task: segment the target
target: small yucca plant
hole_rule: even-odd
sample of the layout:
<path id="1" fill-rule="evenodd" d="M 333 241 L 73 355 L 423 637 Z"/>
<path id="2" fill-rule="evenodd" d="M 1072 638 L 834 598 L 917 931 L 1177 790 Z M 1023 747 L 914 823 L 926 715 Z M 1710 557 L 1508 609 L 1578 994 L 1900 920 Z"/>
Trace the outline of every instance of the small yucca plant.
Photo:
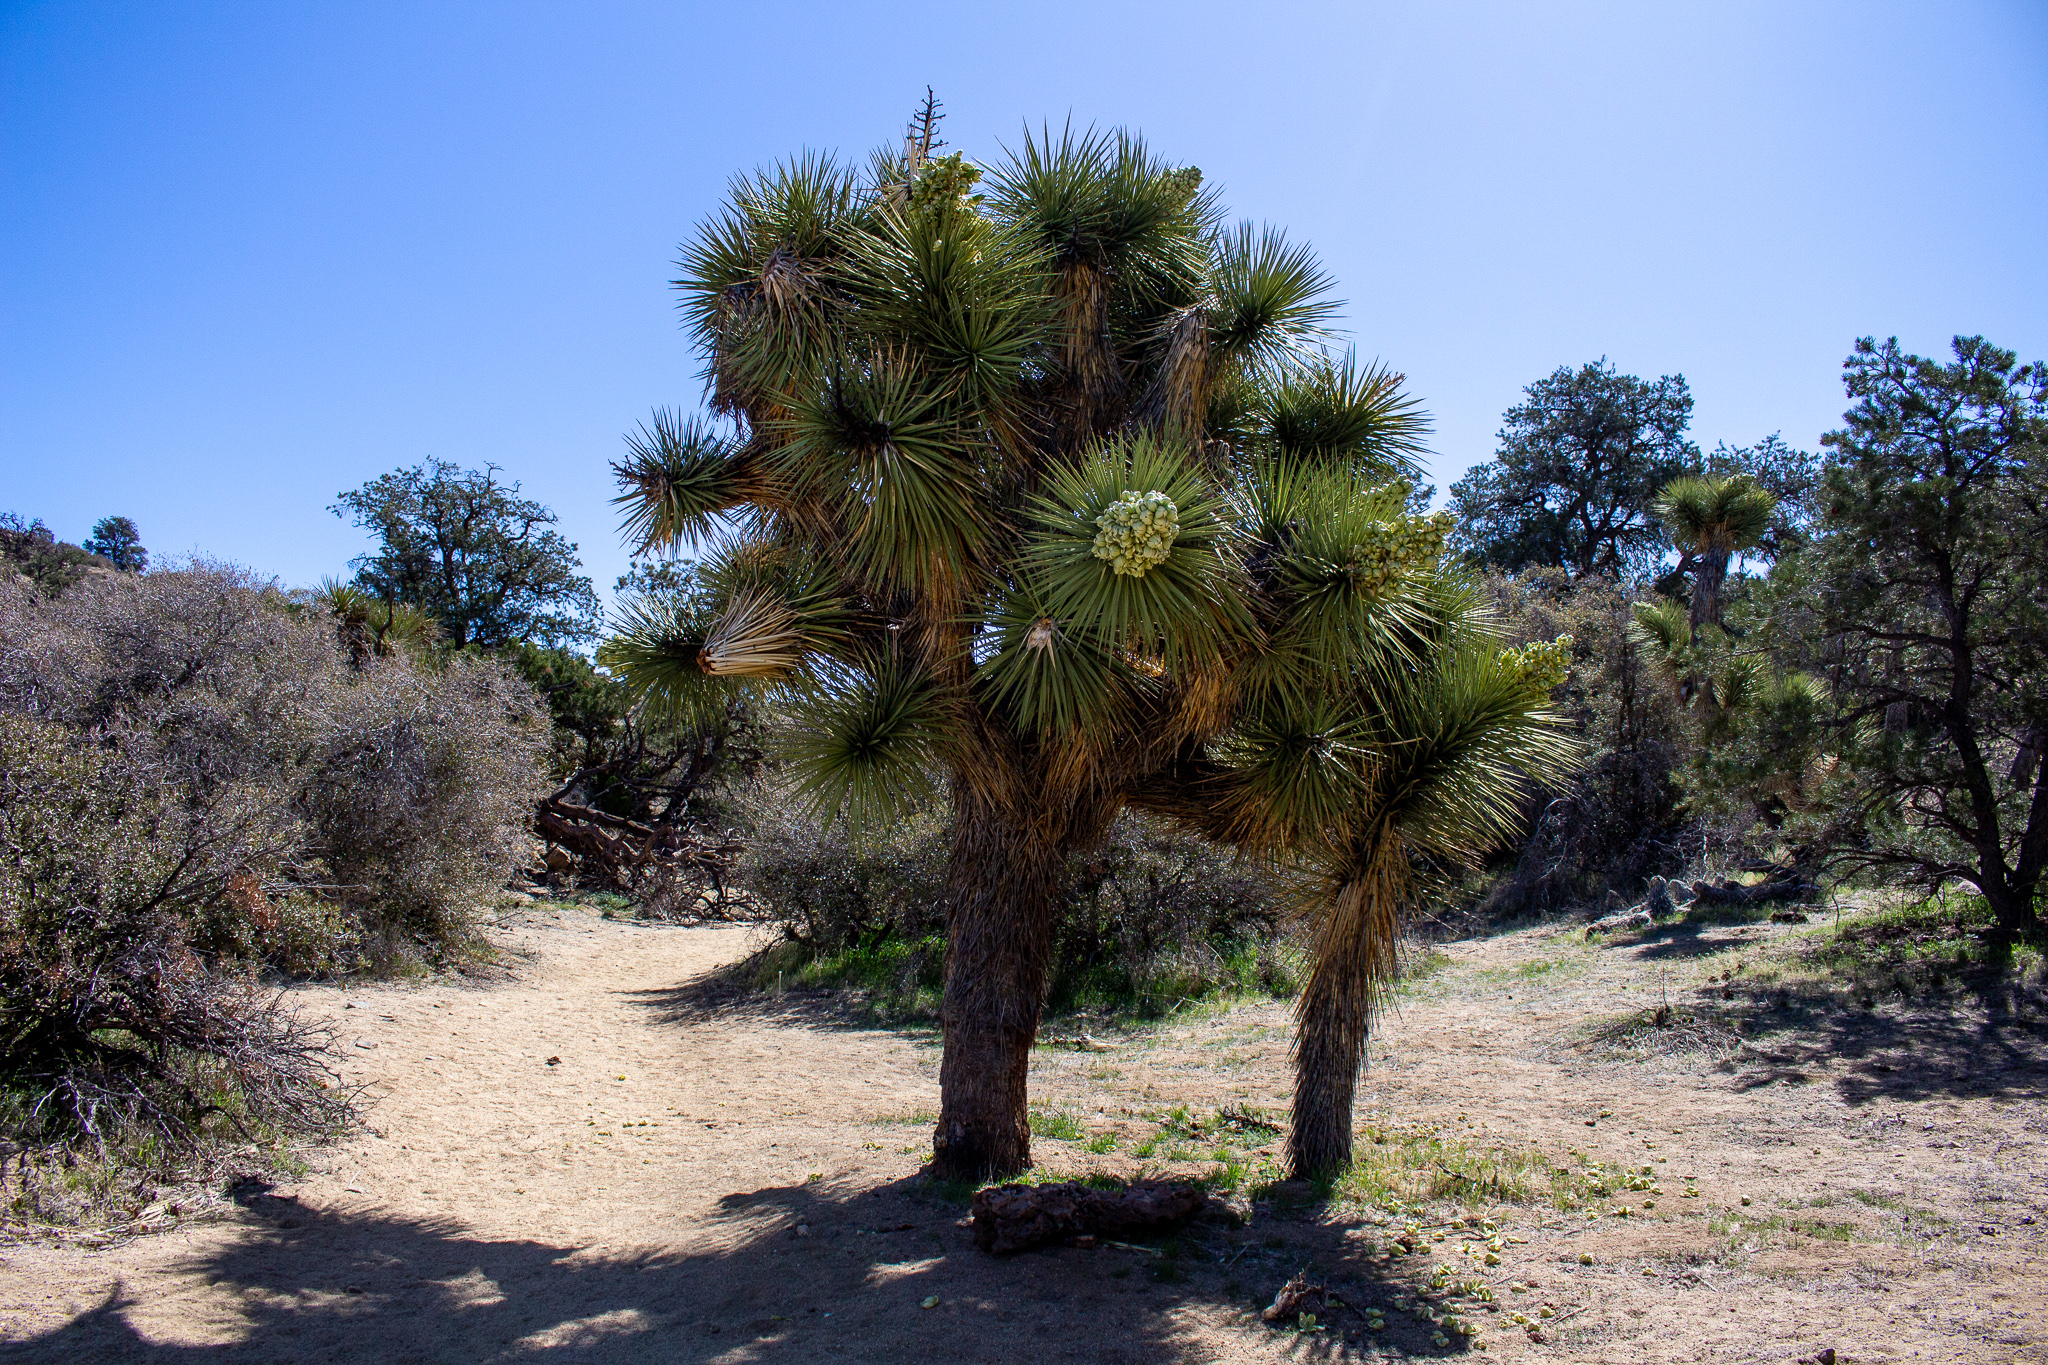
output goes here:
<path id="1" fill-rule="evenodd" d="M 900 154 L 877 154 L 864 175 L 817 156 L 734 182 L 728 206 L 685 247 L 678 291 L 708 362 L 710 419 L 656 415 L 617 467 L 630 534 L 644 546 L 698 548 L 721 608 L 696 617 L 639 606 L 599 656 L 652 699 L 680 705 L 709 688 L 775 689 L 791 717 L 789 755 L 814 801 L 873 820 L 943 780 L 954 805 L 937 1167 L 960 1176 L 1008 1175 L 1030 1164 L 1025 1076 L 1044 991 L 1065 856 L 1098 840 L 1121 808 L 1142 806 L 1302 872 L 1318 925 L 1313 979 L 1303 1000 L 1294 1164 L 1321 1171 L 1349 1159 L 1351 1095 L 1370 1012 L 1391 971 L 1396 919 L 1419 875 L 1474 853 L 1507 829 L 1520 782 L 1564 757 L 1548 706 L 1550 655 L 1500 650 L 1465 584 L 1441 565 L 1445 523 L 1405 507 L 1425 419 L 1393 374 L 1323 350 L 1335 304 L 1313 255 L 1275 230 L 1227 226 L 1198 172 L 1163 163 L 1132 135 L 1032 135 L 988 172 L 932 154 L 928 122 Z"/>

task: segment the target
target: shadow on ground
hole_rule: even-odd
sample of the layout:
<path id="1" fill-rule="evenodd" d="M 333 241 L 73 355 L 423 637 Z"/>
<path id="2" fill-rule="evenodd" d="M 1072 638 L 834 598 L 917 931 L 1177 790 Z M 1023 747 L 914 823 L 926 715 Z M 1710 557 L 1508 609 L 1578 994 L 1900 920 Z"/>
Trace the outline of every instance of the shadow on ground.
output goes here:
<path id="1" fill-rule="evenodd" d="M 678 985 L 623 993 L 626 1000 L 648 1011 L 658 1024 L 686 1027 L 716 1021 L 851 1031 L 876 1031 L 913 1036 L 933 1031 L 925 1021 L 892 1024 L 865 1008 L 858 992 L 820 987 L 795 988 L 784 991 L 759 990 L 739 983 L 728 971 L 715 970 Z"/>
<path id="2" fill-rule="evenodd" d="M 1765 1002 L 1749 1012 L 1745 1028 L 1755 1042 L 1745 1051 L 1737 1088 L 1806 1082 L 1808 1070 L 1826 1061 L 1837 1068 L 1836 1090 L 1853 1105 L 1877 1099 L 1915 1100 L 1938 1096 L 2041 1100 L 2048 1097 L 2048 1027 L 2004 1017 L 1997 1007 L 1967 996 L 1937 1006 L 1877 1011 L 1846 1007 L 1829 1000 L 1814 1001 L 1793 995 L 1778 1003 Z"/>
<path id="3" fill-rule="evenodd" d="M 0 1349 L 0 1361 L 127 1362 L 485 1362 L 511 1359 L 586 1362 L 817 1360 L 947 1362 L 1027 1359 L 1151 1363 L 1215 1359 L 1228 1338 L 1273 1338 L 1298 1359 L 1347 1359 L 1370 1304 L 1392 1311 L 1403 1286 L 1346 1252 L 1344 1223 L 1264 1216 L 1251 1229 L 1201 1225 L 1154 1250 L 1050 1248 L 998 1260 L 973 1249 L 963 1210 L 905 1183 L 859 1191 L 817 1183 L 731 1195 L 695 1233 L 693 1250 L 569 1248 L 531 1240 L 481 1240 L 454 1223 L 318 1212 L 261 1192 L 245 1199 L 248 1225 L 178 1268 L 215 1298 L 199 1311 L 185 1290 L 184 1314 L 223 1324 L 227 1344 L 177 1345 L 149 1339 L 150 1306 L 123 1289 L 56 1330 Z M 1309 1268 L 1348 1303 L 1307 1334 L 1263 1325 L 1255 1312 L 1293 1272 Z M 1375 1342 L 1427 1358 L 1462 1354 L 1462 1345 L 1435 1349 L 1405 1315 Z"/>

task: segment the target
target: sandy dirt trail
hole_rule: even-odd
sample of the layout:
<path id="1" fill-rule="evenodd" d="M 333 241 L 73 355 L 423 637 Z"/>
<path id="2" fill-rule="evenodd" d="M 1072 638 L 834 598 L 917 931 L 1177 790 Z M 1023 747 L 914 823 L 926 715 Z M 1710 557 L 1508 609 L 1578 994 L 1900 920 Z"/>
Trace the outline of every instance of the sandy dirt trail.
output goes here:
<path id="1" fill-rule="evenodd" d="M 1262 1325 L 1254 1308 L 1304 1267 L 1358 1303 L 1397 1303 L 1429 1258 L 1386 1259 L 1384 1217 L 1253 1205 L 1250 1226 L 1201 1232 L 1202 1254 L 1171 1265 L 1144 1251 L 1053 1249 L 998 1262 L 973 1250 L 963 1209 L 917 1186 L 937 1093 L 933 1039 L 863 1027 L 823 998 L 731 996 L 707 977 L 752 944 L 748 929 L 637 927 L 569 908 L 522 915 L 498 931 L 515 960 L 510 980 L 302 989 L 301 1005 L 335 1021 L 349 1079 L 366 1084 L 366 1129 L 314 1155 L 304 1180 L 245 1195 L 231 1218 L 94 1250 L 30 1244 L 0 1254 L 0 1358 L 60 1361 L 1011 1361 L 1273 1361 L 1312 1358 L 1786 1362 L 1832 1347 L 1838 1361 L 2048 1361 L 2048 1123 L 2039 1032 L 1987 1031 L 1971 1017 L 1864 1020 L 1853 1036 L 1795 1030 L 1714 1065 L 1700 1055 L 1621 1060 L 1584 1047 L 1585 1021 L 1660 999 L 1704 994 L 1706 966 L 1776 930 L 1756 925 L 1597 949 L 1552 928 L 1451 945 L 1446 967 L 1409 988 L 1379 1034 L 1359 1107 L 1362 1134 L 1430 1126 L 1439 1140 L 1649 1165 L 1667 1192 L 1654 1209 L 1495 1209 L 1510 1237 L 1482 1350 L 1431 1347 L 1406 1323 L 1373 1337 L 1342 1316 L 1305 1335 Z M 1118 1038 L 1109 1052 L 1039 1049 L 1033 1093 L 1119 1149 L 1039 1139 L 1039 1161 L 1056 1170 L 1134 1172 L 1131 1150 L 1171 1107 L 1284 1106 L 1287 1008 L 1266 1002 Z M 1542 1302 L 1555 1314 L 1539 1341 L 1505 1320 Z"/>

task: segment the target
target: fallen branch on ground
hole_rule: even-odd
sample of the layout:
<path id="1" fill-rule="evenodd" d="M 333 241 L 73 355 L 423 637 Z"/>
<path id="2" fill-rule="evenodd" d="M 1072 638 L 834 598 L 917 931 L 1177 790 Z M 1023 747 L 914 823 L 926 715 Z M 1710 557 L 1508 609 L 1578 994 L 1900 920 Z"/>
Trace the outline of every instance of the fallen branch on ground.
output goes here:
<path id="1" fill-rule="evenodd" d="M 1034 1186 L 1015 1184 L 986 1188 L 975 1195 L 972 1206 L 975 1243 L 983 1250 L 998 1255 L 1082 1236 L 1118 1237 L 1171 1230 L 1201 1212 L 1209 1202 L 1208 1196 L 1190 1184 L 1142 1181 L 1120 1189 L 1103 1190 L 1072 1182 Z"/>

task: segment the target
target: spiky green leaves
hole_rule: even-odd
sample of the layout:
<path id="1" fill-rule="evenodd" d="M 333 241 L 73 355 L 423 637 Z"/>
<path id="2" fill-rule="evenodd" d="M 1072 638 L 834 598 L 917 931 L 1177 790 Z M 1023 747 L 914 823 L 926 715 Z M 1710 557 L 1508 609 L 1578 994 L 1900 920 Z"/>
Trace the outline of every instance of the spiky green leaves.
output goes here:
<path id="1" fill-rule="evenodd" d="M 1273 456 L 1306 463 L 1342 465 L 1371 482 L 1416 478 L 1421 470 L 1417 463 L 1429 425 L 1418 401 L 1402 391 L 1403 377 L 1378 363 L 1361 368 L 1349 353 L 1341 360 L 1325 355 L 1270 373 L 1262 386 L 1254 410 L 1264 421 L 1259 443 Z"/>
<path id="2" fill-rule="evenodd" d="M 1127 490 L 1096 519 L 1097 530 L 1091 551 L 1094 557 L 1108 562 L 1116 574 L 1142 578 L 1148 570 L 1165 561 L 1179 532 L 1177 509 L 1169 496 L 1156 490 L 1144 493 Z"/>
<path id="3" fill-rule="evenodd" d="M 1554 780 L 1576 762 L 1574 744 L 1519 651 L 1505 650 L 1478 630 L 1464 629 L 1445 639 L 1416 671 L 1390 677 L 1373 690 L 1366 706 L 1375 761 L 1369 772 L 1369 792 L 1315 840 L 1333 881 L 1353 880 L 1367 870 L 1347 862 L 1381 852 L 1381 829 L 1393 831 L 1403 855 L 1437 863 L 1465 865 L 1512 834 L 1520 817 L 1520 800 L 1530 783 Z"/>
<path id="4" fill-rule="evenodd" d="M 1047 128 L 1025 140 L 990 176 L 988 197 L 999 218 L 1024 230 L 1043 246 L 1054 270 L 1070 273 L 1076 269 L 1113 278 L 1117 292 L 1128 300 L 1183 302 L 1197 297 L 1207 272 L 1206 243 L 1216 215 L 1214 198 L 1200 189 L 1200 173 L 1170 167 L 1132 134 L 1091 131 L 1077 134 L 1069 125 L 1056 140 Z"/>
<path id="5" fill-rule="evenodd" d="M 685 419 L 669 409 L 656 410 L 651 429 L 644 424 L 626 438 L 630 456 L 611 466 L 621 491 L 612 501 L 624 510 L 622 532 L 638 553 L 701 544 L 714 534 L 717 514 L 735 506 L 756 489 L 750 488 L 743 444 L 698 418 Z"/>
<path id="6" fill-rule="evenodd" d="M 1255 686 L 1277 686 L 1298 700 L 1403 659 L 1428 607 L 1416 595 L 1438 563 L 1446 527 L 1442 517 L 1415 517 L 1405 511 L 1399 489 L 1370 485 L 1344 466 L 1277 460 L 1252 464 L 1235 490 L 1239 523 L 1250 544 L 1245 557 L 1265 631 L 1264 645 L 1249 679 Z"/>
<path id="7" fill-rule="evenodd" d="M 785 391 L 832 352 L 834 316 L 841 306 L 833 270 L 849 239 L 864 223 L 870 208 L 859 191 L 857 175 L 826 156 L 809 155 L 766 172 L 733 180 L 725 209 L 684 246 L 675 287 L 689 323 L 709 357 L 713 405 L 723 411 L 745 411 L 765 392 Z"/>
<path id="8" fill-rule="evenodd" d="M 1262 854 L 1282 853 L 1335 827 L 1371 793 L 1369 778 L 1374 761 L 1371 727 L 1351 696 L 1327 695 L 1303 704 L 1282 704 L 1270 695 L 1217 744 L 1215 754 L 1228 772 L 1228 780 L 1217 784 L 1215 799 L 1225 815 L 1224 826 L 1242 848 Z"/>
<path id="9" fill-rule="evenodd" d="M 1103 446 L 1077 465 L 1055 469 L 1026 509 L 1027 529 L 1018 559 L 1033 593 L 1065 634 L 1090 636 L 1109 650 L 1179 663 L 1220 654 L 1231 637 L 1250 630 L 1250 617 L 1227 578 L 1233 564 L 1227 503 L 1197 459 L 1165 442 L 1141 435 Z M 1104 517 L 1133 489 L 1142 489 L 1175 508 L 1172 539 L 1162 541 L 1143 575 L 1121 573 L 1095 550 Z"/>
<path id="10" fill-rule="evenodd" d="M 696 663 L 704 673 L 721 677 L 788 678 L 809 672 L 820 660 L 846 656 L 854 646 L 856 615 L 826 565 L 807 555 L 766 552 L 749 547 L 709 569 L 706 583 L 718 604 L 704 624 Z"/>
<path id="11" fill-rule="evenodd" d="M 1723 477 L 1681 477 L 1667 483 L 1654 504 L 1654 510 L 1677 548 L 1701 553 L 1729 553 L 1753 547 L 1768 529 L 1777 501 L 1748 474 Z"/>
<path id="12" fill-rule="evenodd" d="M 1131 697 L 1141 678 L 1128 659 L 1119 657 L 1096 633 L 1064 627 L 1026 584 L 999 595 L 986 616 L 992 655 L 976 670 L 975 679 L 982 696 L 1023 734 L 1103 737 L 1128 713 Z"/>
<path id="13" fill-rule="evenodd" d="M 970 204 L 948 200 L 881 213 L 873 231 L 858 238 L 843 271 L 846 288 L 856 307 L 848 323 L 879 342 L 908 350 L 963 409 L 999 423 L 1008 415 L 1019 380 L 1041 338 L 1047 311 L 1044 255 L 1035 242 L 1018 229 L 989 220 Z"/>
<path id="14" fill-rule="evenodd" d="M 797 705 L 783 748 L 797 775 L 799 790 L 828 813 L 843 813 L 857 827 L 883 820 L 929 797 L 941 754 L 944 714 L 936 693 L 896 650 L 884 649 L 862 658 L 857 667 L 833 673 L 818 691 Z"/>
<path id="15" fill-rule="evenodd" d="M 1242 648 L 1257 631 L 1232 580 L 1235 563 L 1227 503 L 1197 459 L 1165 442 L 1140 435 L 1102 446 L 1077 465 L 1056 468 L 1027 508 L 1015 580 L 997 593 L 987 617 L 1000 643 L 976 673 L 980 684 L 1028 732 L 1099 729 L 1122 713 L 1132 689 Z"/>
<path id="16" fill-rule="evenodd" d="M 936 576 L 956 577 L 981 543 L 987 527 L 980 471 L 945 390 L 938 388 L 907 353 L 887 351 L 847 356 L 816 387 L 787 399 L 789 415 L 775 430 L 783 440 L 774 457 L 777 470 L 801 495 L 829 511 L 843 540 L 836 548 L 857 575 L 883 588 L 923 586 Z"/>
<path id="17" fill-rule="evenodd" d="M 595 662 L 626 683 L 643 709 L 679 725 L 715 724 L 734 694 L 731 682 L 709 677 L 700 665 L 700 656 L 712 616 L 694 602 L 681 599 L 640 598 L 623 603 L 606 640 L 596 649 Z"/>
<path id="18" fill-rule="evenodd" d="M 1290 244 L 1282 230 L 1245 224 L 1220 235 L 1215 245 L 1210 282 L 1211 303 L 1209 311 L 1211 346 L 1222 356 L 1253 365 L 1273 365 L 1305 354 L 1309 345 L 1322 339 L 1342 303 L 1328 296 L 1333 284 L 1307 244 Z"/>
<path id="19" fill-rule="evenodd" d="M 1691 627 L 1685 605 L 1673 599 L 1660 598 L 1653 602 L 1637 602 L 1632 605 L 1632 618 L 1626 634 L 1635 642 L 1650 647 L 1667 660 L 1684 650 L 1691 644 Z"/>

